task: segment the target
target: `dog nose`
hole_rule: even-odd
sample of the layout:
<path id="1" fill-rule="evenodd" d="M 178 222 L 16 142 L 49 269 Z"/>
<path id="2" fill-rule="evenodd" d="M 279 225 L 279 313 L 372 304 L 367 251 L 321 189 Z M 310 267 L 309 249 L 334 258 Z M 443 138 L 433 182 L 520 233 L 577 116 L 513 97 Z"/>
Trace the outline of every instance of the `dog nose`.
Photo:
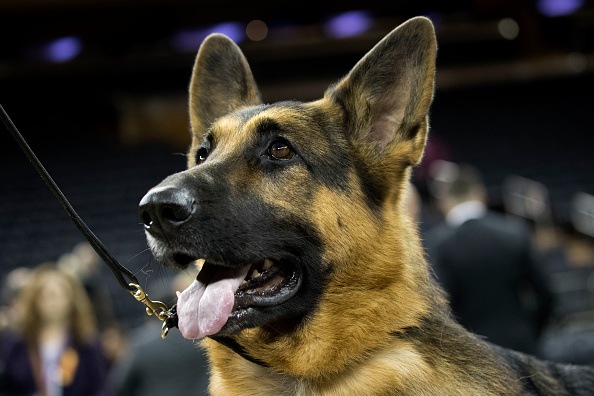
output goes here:
<path id="1" fill-rule="evenodd" d="M 150 190 L 141 200 L 139 206 L 139 214 L 146 230 L 154 234 L 162 234 L 175 228 L 183 224 L 189 220 L 194 211 L 195 201 L 187 190 L 168 186 L 163 187 L 156 187 Z"/>

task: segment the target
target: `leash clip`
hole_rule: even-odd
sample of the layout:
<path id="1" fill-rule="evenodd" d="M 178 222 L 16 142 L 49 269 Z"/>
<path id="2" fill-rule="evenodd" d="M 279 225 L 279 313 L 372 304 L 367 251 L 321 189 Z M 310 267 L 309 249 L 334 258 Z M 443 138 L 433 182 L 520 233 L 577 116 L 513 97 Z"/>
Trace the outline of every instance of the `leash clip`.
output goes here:
<path id="1" fill-rule="evenodd" d="M 169 332 L 170 328 L 176 326 L 171 322 L 175 315 L 175 311 L 169 310 L 166 304 L 160 301 L 155 301 L 151 300 L 141 286 L 135 283 L 128 284 L 131 288 L 130 292 L 136 300 L 143 303 L 146 307 L 146 313 L 150 316 L 155 315 L 159 320 L 164 321 L 161 332 L 161 336 L 164 340 Z"/>

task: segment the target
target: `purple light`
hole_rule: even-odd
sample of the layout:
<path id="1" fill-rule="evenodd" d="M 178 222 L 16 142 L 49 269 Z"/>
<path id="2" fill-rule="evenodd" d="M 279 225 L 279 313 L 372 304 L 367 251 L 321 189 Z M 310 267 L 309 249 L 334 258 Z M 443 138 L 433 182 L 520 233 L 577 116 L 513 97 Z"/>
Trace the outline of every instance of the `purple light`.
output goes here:
<path id="1" fill-rule="evenodd" d="M 544 15 L 550 17 L 555 17 L 569 15 L 573 13 L 583 6 L 583 0 L 538 0 L 537 5 L 538 10 Z"/>
<path id="2" fill-rule="evenodd" d="M 227 22 L 207 27 L 198 29 L 184 30 L 177 33 L 171 38 L 171 44 L 176 51 L 183 52 L 193 52 L 197 51 L 201 43 L 209 34 L 216 33 L 220 33 L 224 34 L 237 43 L 243 41 L 245 37 L 245 33 L 243 25 L 238 22 Z"/>
<path id="3" fill-rule="evenodd" d="M 360 35 L 370 28 L 372 23 L 372 19 L 368 12 L 364 11 L 350 11 L 334 16 L 327 21 L 324 27 L 326 34 L 332 37 L 343 38 Z"/>
<path id="4" fill-rule="evenodd" d="M 202 29 L 200 30 L 186 30 L 175 33 L 171 40 L 171 44 L 174 49 L 180 52 L 195 52 L 199 48 L 200 44 L 205 38 L 208 34 Z"/>
<path id="5" fill-rule="evenodd" d="M 58 63 L 66 62 L 71 60 L 78 56 L 81 52 L 83 47 L 81 40 L 76 37 L 70 36 L 68 37 L 64 37 L 53 41 L 47 44 L 43 50 L 42 57 L 47 60 Z"/>
<path id="6" fill-rule="evenodd" d="M 245 36 L 244 26 L 237 22 L 229 22 L 225 23 L 222 23 L 214 26 L 209 29 L 208 34 L 215 33 L 223 33 L 237 43 L 243 41 Z"/>

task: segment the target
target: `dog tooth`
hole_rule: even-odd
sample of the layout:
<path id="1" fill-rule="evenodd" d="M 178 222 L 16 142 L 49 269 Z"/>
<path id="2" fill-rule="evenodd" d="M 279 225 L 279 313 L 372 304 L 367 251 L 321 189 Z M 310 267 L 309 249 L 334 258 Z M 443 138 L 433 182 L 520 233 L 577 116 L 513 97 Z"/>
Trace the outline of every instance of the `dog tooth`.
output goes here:
<path id="1" fill-rule="evenodd" d="M 242 285 L 244 285 L 248 283 L 246 282 L 248 281 L 244 280 L 242 281 Z"/>
<path id="2" fill-rule="evenodd" d="M 272 266 L 273 264 L 271 260 L 269 259 L 265 259 L 264 261 L 263 268 L 262 266 L 263 271 L 269 270 Z"/>
<path id="3" fill-rule="evenodd" d="M 261 274 L 256 270 L 254 269 L 252 273 L 251 278 L 255 278 L 259 276 Z"/>
<path id="4" fill-rule="evenodd" d="M 195 266 L 198 270 L 202 270 L 201 269 L 204 264 L 206 260 L 203 258 L 202 258 L 195 261 Z"/>

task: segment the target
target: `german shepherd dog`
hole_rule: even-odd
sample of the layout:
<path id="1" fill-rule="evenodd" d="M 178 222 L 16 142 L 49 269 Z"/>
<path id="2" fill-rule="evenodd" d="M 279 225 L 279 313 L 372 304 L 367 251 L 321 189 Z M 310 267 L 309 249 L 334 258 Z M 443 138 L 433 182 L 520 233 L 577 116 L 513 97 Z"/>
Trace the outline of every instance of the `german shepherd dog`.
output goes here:
<path id="1" fill-rule="evenodd" d="M 139 206 L 151 250 L 158 261 L 181 269 L 199 262 L 202 269 L 193 284 L 178 296 L 179 329 L 186 339 L 203 339 L 211 365 L 209 391 L 214 395 L 594 395 L 594 369 L 541 362 L 532 357 L 493 346 L 463 329 L 450 316 L 446 295 L 431 277 L 417 230 L 403 203 L 412 167 L 421 160 L 428 133 L 428 112 L 434 93 L 436 40 L 432 22 L 421 17 L 409 20 L 390 33 L 365 55 L 343 79 L 328 88 L 322 99 L 307 103 L 290 101 L 263 105 L 248 63 L 238 47 L 222 34 L 210 35 L 203 43 L 197 56 L 190 85 L 189 109 L 192 134 L 187 170 L 170 176 L 146 194 Z"/>

